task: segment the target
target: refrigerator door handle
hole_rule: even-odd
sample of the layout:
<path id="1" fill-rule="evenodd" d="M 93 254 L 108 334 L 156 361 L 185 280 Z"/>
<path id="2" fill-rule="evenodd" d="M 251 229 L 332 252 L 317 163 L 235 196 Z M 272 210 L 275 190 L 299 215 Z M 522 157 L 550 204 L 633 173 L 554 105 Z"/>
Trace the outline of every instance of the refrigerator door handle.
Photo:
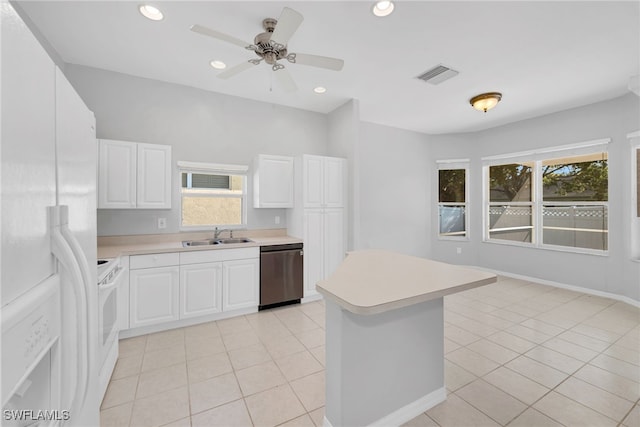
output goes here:
<path id="1" fill-rule="evenodd" d="M 60 229 L 62 234 L 72 251 L 76 262 L 80 269 L 82 278 L 82 282 L 80 284 L 80 288 L 84 310 L 81 314 L 82 317 L 78 316 L 78 322 L 82 323 L 87 328 L 91 327 L 87 307 L 89 307 L 89 286 L 92 286 L 92 278 L 87 259 L 77 239 L 73 234 L 66 223 L 62 223 Z M 87 362 L 87 373 L 89 370 L 90 354 L 92 335 L 87 332 L 84 333 L 84 339 L 82 343 L 85 347 Z M 83 407 L 88 388 L 89 377 L 85 374 L 80 395 L 81 401 L 80 406 Z M 96 328 L 90 328 L 93 330 Z"/>
<path id="2" fill-rule="evenodd" d="M 52 225 L 51 231 L 52 245 L 52 251 L 54 255 L 70 274 L 75 301 L 77 316 L 77 334 L 78 372 L 75 389 L 71 396 L 69 404 L 72 413 L 76 413 L 83 405 L 88 383 L 88 362 L 87 339 L 87 296 L 80 264 L 76 258 L 73 250 L 63 233 L 63 229 L 67 228 L 65 218 L 67 213 L 66 206 L 57 206 L 50 209 Z"/>

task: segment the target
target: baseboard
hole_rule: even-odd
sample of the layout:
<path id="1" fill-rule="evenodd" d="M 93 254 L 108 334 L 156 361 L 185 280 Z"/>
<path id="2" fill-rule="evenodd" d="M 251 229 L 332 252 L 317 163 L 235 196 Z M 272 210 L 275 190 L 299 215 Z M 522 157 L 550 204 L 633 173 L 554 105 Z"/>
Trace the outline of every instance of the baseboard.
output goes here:
<path id="1" fill-rule="evenodd" d="M 119 339 L 129 338 L 152 333 L 160 332 L 168 330 L 190 326 L 213 321 L 221 320 L 232 317 L 254 313 L 258 312 L 258 307 L 253 307 L 240 309 L 195 317 L 145 326 L 123 330 L 120 330 L 119 335 Z"/>
<path id="2" fill-rule="evenodd" d="M 303 297 L 301 301 L 302 304 L 320 300 L 323 298 L 321 294 L 317 293 L 315 294 Z"/>
<path id="3" fill-rule="evenodd" d="M 504 276 L 516 279 L 529 281 L 555 287 L 569 290 L 583 293 L 595 296 L 607 298 L 626 303 L 637 308 L 640 308 L 640 302 L 629 297 L 624 296 L 608 292 L 577 286 L 529 276 L 507 272 L 476 266 L 470 266 L 470 267 Z"/>
<path id="4" fill-rule="evenodd" d="M 383 427 L 400 426 L 446 400 L 446 395 L 447 397 L 445 386 L 438 389 L 420 398 L 389 414 L 384 417 L 369 424 L 369 427 Z M 326 418 L 326 414 L 323 420 L 323 427 L 333 427 L 332 423 Z"/>

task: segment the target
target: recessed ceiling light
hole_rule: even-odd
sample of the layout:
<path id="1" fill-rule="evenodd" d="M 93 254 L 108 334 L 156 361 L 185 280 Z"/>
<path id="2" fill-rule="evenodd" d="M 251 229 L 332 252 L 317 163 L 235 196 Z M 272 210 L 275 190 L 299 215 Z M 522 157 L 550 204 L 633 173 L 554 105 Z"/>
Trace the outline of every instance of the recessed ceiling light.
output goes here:
<path id="1" fill-rule="evenodd" d="M 328 90 L 325 87 L 319 86 L 315 88 L 314 87 L 314 92 L 318 94 L 323 94 Z"/>
<path id="2" fill-rule="evenodd" d="M 215 69 L 221 70 L 226 68 L 226 64 L 224 62 L 217 60 L 212 60 L 211 62 L 210 60 L 210 65 Z"/>
<path id="3" fill-rule="evenodd" d="M 384 17 L 389 15 L 393 12 L 394 8 L 394 3 L 389 0 L 383 0 L 375 3 L 373 7 L 373 14 L 379 17 Z"/>
<path id="4" fill-rule="evenodd" d="M 139 8 L 140 13 L 147 18 L 151 20 L 158 21 L 162 20 L 164 17 L 163 13 L 157 8 L 153 6 L 149 5 L 140 5 Z"/>

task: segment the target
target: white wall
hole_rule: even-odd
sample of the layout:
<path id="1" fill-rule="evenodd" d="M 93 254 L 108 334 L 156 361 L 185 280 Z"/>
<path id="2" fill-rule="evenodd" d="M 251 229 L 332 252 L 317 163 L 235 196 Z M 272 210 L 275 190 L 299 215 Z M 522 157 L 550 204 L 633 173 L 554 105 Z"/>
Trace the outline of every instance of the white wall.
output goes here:
<path id="1" fill-rule="evenodd" d="M 358 246 L 354 249 L 375 248 L 384 249 L 416 256 L 430 257 L 431 197 L 430 179 L 432 164 L 430 159 L 427 135 L 410 131 L 365 122 L 361 122 L 360 126 L 358 151 L 359 167 L 359 185 L 358 189 L 360 206 Z"/>
<path id="2" fill-rule="evenodd" d="M 359 101 L 354 99 L 333 110 L 328 116 L 328 156 L 347 158 L 347 202 L 346 206 L 347 220 L 347 249 L 351 250 L 358 245 L 356 241 L 361 223 L 355 219 L 359 216 L 359 195 L 356 189 L 359 185 L 359 158 L 357 154 L 357 149 L 359 141 Z"/>
<path id="3" fill-rule="evenodd" d="M 435 220 L 431 230 L 432 252 L 433 258 L 453 263 L 468 264 L 629 297 L 640 301 L 640 280 L 637 265 L 630 260 L 631 239 L 640 239 L 631 233 L 630 204 L 629 195 L 631 191 L 628 133 L 640 129 L 640 98 L 631 94 L 619 98 L 528 120 L 476 133 L 429 137 L 432 161 L 431 187 L 434 192 L 437 181 L 434 160 L 465 157 L 471 159 L 470 178 L 470 241 L 465 243 L 438 240 L 437 225 L 437 207 L 435 198 L 431 202 L 431 217 Z M 610 137 L 609 151 L 609 255 L 605 256 L 579 254 L 540 249 L 515 247 L 482 242 L 482 202 L 481 157 L 591 140 Z M 462 255 L 456 255 L 456 247 L 463 247 Z"/>
<path id="4" fill-rule="evenodd" d="M 66 64 L 65 73 L 96 117 L 98 138 L 172 145 L 174 167 L 178 160 L 251 165 L 255 154 L 278 154 L 295 156 L 303 153 L 327 155 L 327 115 L 219 94 L 184 86 L 156 81 L 88 67 Z M 174 190 L 171 210 L 98 210 L 98 235 L 108 235 L 170 233 L 178 232 L 180 218 L 179 177 L 175 168 L 173 179 Z M 253 209 L 251 188 L 249 184 L 248 229 L 286 227 L 286 211 L 282 209 Z M 166 217 L 168 225 L 164 231 L 156 228 L 158 217 Z M 284 221 L 275 226 L 274 218 L 277 214 Z"/>

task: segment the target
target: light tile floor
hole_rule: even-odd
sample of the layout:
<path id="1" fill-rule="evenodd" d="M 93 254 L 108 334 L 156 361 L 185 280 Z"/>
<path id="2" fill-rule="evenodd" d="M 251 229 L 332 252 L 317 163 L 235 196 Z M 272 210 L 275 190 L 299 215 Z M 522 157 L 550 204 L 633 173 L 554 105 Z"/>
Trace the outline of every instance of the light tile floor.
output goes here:
<path id="1" fill-rule="evenodd" d="M 448 392 L 448 400 L 411 421 L 405 426 L 613 426 L 640 427 L 640 309 L 612 300 L 523 281 L 501 277 L 497 283 L 445 298 L 445 382 Z M 324 303 L 319 301 L 124 340 L 120 341 L 120 357 L 102 405 L 101 426 L 321 426 L 324 413 Z"/>

